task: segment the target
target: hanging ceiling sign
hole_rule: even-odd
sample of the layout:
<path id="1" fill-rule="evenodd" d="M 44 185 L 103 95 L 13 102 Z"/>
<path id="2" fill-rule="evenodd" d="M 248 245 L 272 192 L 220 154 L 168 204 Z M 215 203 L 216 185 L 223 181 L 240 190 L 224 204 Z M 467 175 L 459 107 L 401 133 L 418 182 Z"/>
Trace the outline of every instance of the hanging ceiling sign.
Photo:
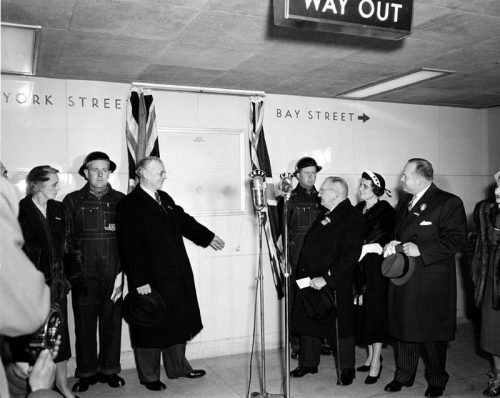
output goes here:
<path id="1" fill-rule="evenodd" d="M 274 0 L 274 25 L 292 27 L 302 29 L 309 29 L 361 36 L 366 36 L 394 40 L 399 40 L 411 33 L 413 10 L 413 0 Z"/>

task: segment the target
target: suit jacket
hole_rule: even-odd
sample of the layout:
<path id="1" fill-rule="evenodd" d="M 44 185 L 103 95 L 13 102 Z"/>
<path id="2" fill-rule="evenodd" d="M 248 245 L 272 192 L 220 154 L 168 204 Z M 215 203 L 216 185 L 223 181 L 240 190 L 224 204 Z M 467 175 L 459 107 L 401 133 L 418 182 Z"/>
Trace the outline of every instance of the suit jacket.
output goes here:
<path id="1" fill-rule="evenodd" d="M 188 341 L 203 328 L 197 298 L 193 274 L 183 241 L 183 236 L 197 244 L 206 247 L 213 240 L 214 234 L 179 207 L 168 194 L 158 190 L 162 203 L 162 207 L 138 185 L 134 190 L 118 202 L 116 215 L 118 243 L 122 266 L 128 278 L 128 286 L 131 290 L 148 283 L 162 297 L 166 305 L 166 315 L 159 325 L 153 327 L 129 326 L 133 347 L 163 347 Z"/>
<path id="2" fill-rule="evenodd" d="M 399 286 L 389 283 L 389 331 L 391 335 L 402 341 L 416 342 L 453 340 L 456 329 L 456 275 L 455 254 L 464 248 L 466 233 L 466 217 L 464 207 L 460 198 L 442 190 L 431 184 L 427 191 L 413 207 L 411 211 L 407 210 L 411 195 L 404 199 L 397 215 L 395 230 L 395 239 L 402 242 L 415 242 L 420 252 L 420 256 L 415 258 L 415 271 L 407 283 Z"/>
<path id="3" fill-rule="evenodd" d="M 311 226 L 306 236 L 297 271 L 297 279 L 309 276 L 311 278 L 322 276 L 330 287 L 336 291 L 339 323 L 339 333 L 341 337 L 354 336 L 353 276 L 353 271 L 360 255 L 363 241 L 363 235 L 364 223 L 362 213 L 353 207 L 348 198 L 328 213 L 325 211 L 318 216 Z M 334 336 L 334 318 L 319 321 L 309 318 L 304 311 L 303 296 L 306 290 L 312 288 L 308 287 L 304 289 L 297 289 L 296 299 L 293 310 L 292 321 L 292 328 L 296 333 L 319 337 Z"/>

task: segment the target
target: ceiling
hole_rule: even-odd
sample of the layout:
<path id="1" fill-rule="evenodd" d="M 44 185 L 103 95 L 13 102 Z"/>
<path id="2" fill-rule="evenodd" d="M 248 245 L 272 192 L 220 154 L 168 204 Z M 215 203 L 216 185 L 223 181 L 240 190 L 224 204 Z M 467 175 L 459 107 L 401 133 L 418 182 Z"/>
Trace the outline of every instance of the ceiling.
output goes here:
<path id="1" fill-rule="evenodd" d="M 500 0 L 415 0 L 412 34 L 399 42 L 295 29 L 273 26 L 273 0 L 1 0 L 1 21 L 42 26 L 40 54 L 36 75 L 42 77 L 120 82 L 140 82 L 264 91 L 268 93 L 332 98 L 347 90 L 423 67 L 456 71 L 453 75 L 373 97 L 377 101 L 476 108 L 500 106 Z"/>

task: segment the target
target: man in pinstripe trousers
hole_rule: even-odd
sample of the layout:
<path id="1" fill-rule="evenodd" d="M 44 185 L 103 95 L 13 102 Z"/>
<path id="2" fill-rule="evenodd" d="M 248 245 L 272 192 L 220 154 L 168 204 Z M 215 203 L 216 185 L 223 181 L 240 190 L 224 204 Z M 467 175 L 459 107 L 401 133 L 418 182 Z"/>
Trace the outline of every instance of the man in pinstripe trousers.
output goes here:
<path id="1" fill-rule="evenodd" d="M 437 188 L 433 182 L 433 169 L 431 163 L 424 159 L 415 158 L 409 160 L 404 169 L 401 179 L 403 190 L 410 194 L 402 200 L 398 211 L 395 232 L 396 241 L 390 242 L 384 249 L 385 258 L 394 252 L 396 245 L 402 243 L 404 254 L 413 258 L 415 265 L 413 273 L 406 283 L 389 283 L 389 332 L 397 340 L 396 353 L 396 369 L 393 381 L 385 386 L 385 391 L 394 392 L 400 391 L 403 386 L 408 387 L 414 384 L 420 353 L 425 363 L 425 377 L 428 384 L 425 396 L 438 397 L 442 395 L 449 377 L 445 369 L 448 342 L 454 339 L 456 328 L 456 275 L 455 254 L 463 249 L 466 235 L 466 217 L 462 201 L 456 196 Z"/>

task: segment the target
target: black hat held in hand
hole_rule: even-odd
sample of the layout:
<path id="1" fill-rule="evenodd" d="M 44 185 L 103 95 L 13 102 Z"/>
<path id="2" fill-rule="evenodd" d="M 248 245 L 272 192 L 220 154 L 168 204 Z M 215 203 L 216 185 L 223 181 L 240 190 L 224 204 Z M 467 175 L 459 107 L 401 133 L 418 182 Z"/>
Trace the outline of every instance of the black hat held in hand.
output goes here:
<path id="1" fill-rule="evenodd" d="M 166 314 L 166 306 L 162 297 L 155 291 L 151 291 L 151 293 L 142 295 L 135 290 L 128 293 L 124 300 L 122 312 L 123 314 L 123 318 L 130 324 L 147 327 L 151 327 L 156 325 L 163 320 Z"/>

